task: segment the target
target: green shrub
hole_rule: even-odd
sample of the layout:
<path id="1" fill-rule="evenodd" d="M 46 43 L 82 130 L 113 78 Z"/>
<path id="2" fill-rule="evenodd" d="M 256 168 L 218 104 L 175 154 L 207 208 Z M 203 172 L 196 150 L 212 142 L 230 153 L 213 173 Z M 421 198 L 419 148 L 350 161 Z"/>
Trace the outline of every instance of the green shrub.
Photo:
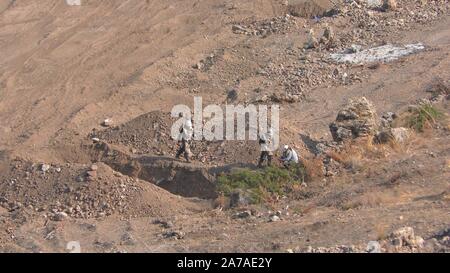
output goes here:
<path id="1" fill-rule="evenodd" d="M 226 196 L 230 195 L 236 190 L 244 190 L 249 193 L 253 203 L 260 203 L 267 200 L 269 196 L 277 195 L 278 196 L 289 194 L 294 188 L 304 182 L 306 176 L 304 168 L 297 164 L 292 166 L 288 169 L 276 167 L 269 167 L 262 169 L 255 170 L 245 169 L 236 169 L 229 173 L 219 176 L 217 181 L 218 185 L 218 190 Z"/>
<path id="2" fill-rule="evenodd" d="M 415 130 L 419 132 L 423 132 L 424 128 L 427 126 L 435 124 L 442 116 L 443 118 L 443 113 L 432 105 L 430 104 L 422 104 L 412 109 L 406 119 L 406 126 Z"/>

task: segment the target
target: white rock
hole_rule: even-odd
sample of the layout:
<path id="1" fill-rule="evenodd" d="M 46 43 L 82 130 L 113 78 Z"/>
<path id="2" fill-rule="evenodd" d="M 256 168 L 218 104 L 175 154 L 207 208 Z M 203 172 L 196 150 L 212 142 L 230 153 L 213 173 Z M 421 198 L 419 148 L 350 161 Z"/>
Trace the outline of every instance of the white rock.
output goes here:
<path id="1" fill-rule="evenodd" d="M 43 172 L 47 172 L 50 168 L 51 166 L 47 164 L 42 164 L 41 167 L 41 171 Z"/>
<path id="2" fill-rule="evenodd" d="M 348 50 L 349 53 L 356 53 L 361 51 L 362 50 L 362 46 L 360 45 L 352 44 L 350 48 Z"/>
<path id="3" fill-rule="evenodd" d="M 113 123 L 111 119 L 106 119 L 102 122 L 102 126 L 108 127 L 112 125 L 112 123 Z"/>
<path id="4" fill-rule="evenodd" d="M 415 44 L 409 44 L 402 46 L 395 46 L 390 44 L 372 48 L 353 53 L 346 52 L 342 53 L 335 53 L 330 55 L 331 59 L 339 63 L 343 63 L 360 64 L 376 62 L 388 62 L 396 60 L 401 57 L 405 56 L 424 50 L 425 46 L 421 43 Z"/>
<path id="5" fill-rule="evenodd" d="M 383 1 L 381 0 L 367 0 L 367 6 L 371 8 L 381 7 L 383 3 Z"/>
<path id="6" fill-rule="evenodd" d="M 402 127 L 398 127 L 400 128 L 393 128 L 390 130 L 392 135 L 394 139 L 397 143 L 403 143 L 407 140 L 408 140 L 411 135 L 411 131 L 409 129 Z"/>
<path id="7" fill-rule="evenodd" d="M 62 221 L 68 218 L 68 217 L 67 213 L 63 212 L 57 212 L 56 214 L 55 212 L 54 219 L 56 221 Z"/>
<path id="8" fill-rule="evenodd" d="M 366 251 L 369 253 L 381 253 L 381 248 L 380 244 L 376 241 L 370 241 L 367 246 Z"/>
<path id="9" fill-rule="evenodd" d="M 275 222 L 280 221 L 280 218 L 276 215 L 274 215 L 270 217 L 270 222 Z"/>
<path id="10" fill-rule="evenodd" d="M 72 6 L 81 6 L 81 0 L 66 0 L 66 4 Z"/>

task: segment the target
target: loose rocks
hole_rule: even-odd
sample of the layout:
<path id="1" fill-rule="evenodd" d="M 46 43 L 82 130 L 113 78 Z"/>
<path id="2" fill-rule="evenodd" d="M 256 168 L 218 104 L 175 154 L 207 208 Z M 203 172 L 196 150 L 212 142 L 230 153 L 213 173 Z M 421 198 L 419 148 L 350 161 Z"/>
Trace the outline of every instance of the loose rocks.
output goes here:
<path id="1" fill-rule="evenodd" d="M 331 123 L 329 127 L 334 140 L 337 141 L 341 141 L 354 138 L 376 134 L 377 125 L 376 110 L 372 103 L 364 97 L 353 100 L 350 100 L 348 104 L 339 112 L 335 122 Z"/>

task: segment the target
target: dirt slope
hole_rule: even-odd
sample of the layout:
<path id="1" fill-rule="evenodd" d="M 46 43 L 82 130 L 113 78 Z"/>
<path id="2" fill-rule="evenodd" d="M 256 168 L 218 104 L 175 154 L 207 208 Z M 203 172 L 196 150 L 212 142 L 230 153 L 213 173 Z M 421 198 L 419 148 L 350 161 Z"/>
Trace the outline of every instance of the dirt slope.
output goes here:
<path id="1" fill-rule="evenodd" d="M 1 92 L 0 112 L 2 136 L 0 142 L 2 148 L 19 144 L 27 149 L 35 145 L 42 147 L 49 145 L 48 140 L 56 134 L 60 128 L 68 128 L 84 133 L 107 117 L 113 117 L 118 122 L 148 111 L 171 108 L 173 102 L 183 100 L 183 95 L 169 87 L 161 86 L 158 81 L 164 80 L 164 69 L 172 59 L 181 55 L 182 62 L 178 63 L 176 70 L 181 71 L 189 68 L 194 61 L 227 36 L 214 37 L 235 18 L 229 15 L 233 3 L 218 1 L 201 1 L 194 3 L 183 1 L 88 1 L 81 6 L 67 6 L 64 1 L 45 1 L 33 2 L 27 1 L 11 1 L 2 11 L 0 20 L 1 64 L 0 72 Z M 271 15 L 272 11 L 269 1 L 264 1 L 256 14 Z M 244 8 L 240 13 L 247 14 L 257 6 L 251 1 L 244 1 L 238 5 Z M 160 97 L 164 93 L 164 101 L 154 99 Z M 210 35 L 213 41 L 207 40 Z M 162 59 L 168 60 L 161 64 Z"/>
<path id="2" fill-rule="evenodd" d="M 337 175 L 315 177 L 293 198 L 280 198 L 270 203 L 229 210 L 213 209 L 213 202 L 184 196 L 216 197 L 213 175 L 237 167 L 254 167 L 258 154 L 256 142 L 201 142 L 193 144 L 194 164 L 188 164 L 172 159 L 177 145 L 168 135 L 172 120 L 167 116 L 173 106 L 180 103 L 192 105 L 194 96 L 202 96 L 204 104 L 276 103 L 281 105 L 281 141 L 298 149 L 302 158 L 313 159 L 316 143 L 332 140 L 328 126 L 348 99 L 364 96 L 374 104 L 379 115 L 388 111 L 401 112 L 420 99 L 430 97 L 427 88 L 440 80 L 449 85 L 450 49 L 450 5 L 447 0 L 421 1 L 400 0 L 397 11 L 368 8 L 364 1 L 340 3 L 337 8 L 328 1 L 240 0 L 209 0 L 193 1 L 171 0 L 115 0 L 83 1 L 81 6 L 69 6 L 63 1 L 0 0 L 0 251 L 47 252 L 67 252 L 67 242 L 80 241 L 83 251 L 100 252 L 277 251 L 307 251 L 308 247 L 352 246 L 350 251 L 364 251 L 369 240 L 385 240 L 397 228 L 411 226 L 427 243 L 422 248 L 389 246 L 383 250 L 390 252 L 448 252 L 450 248 L 449 219 L 450 138 L 448 120 L 423 133 L 418 133 L 401 147 L 376 146 L 376 157 L 371 153 L 355 159 L 352 168 L 344 168 Z M 424 50 L 388 63 L 345 64 L 331 61 L 330 54 L 370 48 L 387 44 L 401 45 L 419 42 L 425 46 Z M 448 117 L 450 112 L 447 98 L 439 106 Z M 100 125 L 107 117 L 114 122 L 106 129 Z M 333 31 L 327 39 L 323 38 L 330 26 Z M 92 137 L 100 137 L 100 143 L 92 144 Z"/>

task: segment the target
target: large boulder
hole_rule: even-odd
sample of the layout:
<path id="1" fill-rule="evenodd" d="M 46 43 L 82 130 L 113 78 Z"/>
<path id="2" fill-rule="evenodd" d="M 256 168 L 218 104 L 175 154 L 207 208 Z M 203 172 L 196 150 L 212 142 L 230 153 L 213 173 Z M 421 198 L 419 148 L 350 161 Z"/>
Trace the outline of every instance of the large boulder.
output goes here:
<path id="1" fill-rule="evenodd" d="M 391 112 L 386 112 L 385 114 L 384 112 L 380 119 L 381 127 L 386 128 L 391 128 L 394 121 L 394 120 L 398 118 L 398 117 L 395 113 Z"/>
<path id="2" fill-rule="evenodd" d="M 319 43 L 315 36 L 314 31 L 313 29 L 310 29 L 308 33 L 308 40 L 305 42 L 304 47 L 305 49 L 309 49 L 316 48 L 319 46 Z"/>
<path id="3" fill-rule="evenodd" d="M 403 227 L 396 230 L 390 234 L 389 238 L 394 246 L 401 247 L 407 246 L 412 247 L 420 248 L 424 246 L 424 240 L 421 236 L 416 236 L 412 227 Z"/>
<path id="4" fill-rule="evenodd" d="M 402 127 L 398 127 L 400 128 L 388 128 L 381 131 L 376 135 L 375 140 L 378 143 L 384 143 L 395 142 L 400 144 L 404 143 L 411 137 L 411 133 L 412 133 L 410 129 Z"/>
<path id="5" fill-rule="evenodd" d="M 298 17 L 311 18 L 316 16 L 320 17 L 328 15 L 333 12 L 334 4 L 329 0 L 288 0 L 288 13 L 294 16 Z"/>
<path id="6" fill-rule="evenodd" d="M 370 135 L 375 135 L 378 125 L 376 111 L 372 103 L 364 97 L 353 100 L 350 100 L 346 106 L 341 110 L 340 110 L 336 119 L 333 123 L 330 124 L 330 130 L 334 140 L 339 142 L 342 141 Z"/>

